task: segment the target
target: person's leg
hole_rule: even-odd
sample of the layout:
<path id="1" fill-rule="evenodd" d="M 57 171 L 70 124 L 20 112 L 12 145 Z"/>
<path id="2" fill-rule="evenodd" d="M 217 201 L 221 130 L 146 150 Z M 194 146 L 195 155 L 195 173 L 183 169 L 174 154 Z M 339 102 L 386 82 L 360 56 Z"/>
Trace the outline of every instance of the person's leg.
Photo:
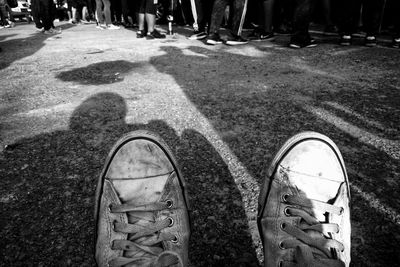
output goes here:
<path id="1" fill-rule="evenodd" d="M 95 207 L 95 224 L 96 240 L 95 257 L 98 266 L 126 266 L 132 264 L 136 266 L 188 266 L 188 252 L 190 231 L 188 199 L 184 179 L 172 152 L 161 138 L 152 133 L 143 131 L 135 131 L 124 136 L 115 144 L 108 156 L 97 185 Z"/>
<path id="2" fill-rule="evenodd" d="M 363 9 L 363 24 L 366 32 L 365 45 L 370 46 L 375 46 L 377 42 L 376 39 L 377 34 L 378 36 L 379 31 L 380 21 L 382 13 L 382 9 L 384 5 L 384 0 L 364 0 Z"/>
<path id="3" fill-rule="evenodd" d="M 248 40 L 245 39 L 241 36 L 247 10 L 248 0 L 233 0 L 233 2 L 231 6 L 231 10 L 233 13 L 231 25 L 232 25 L 231 28 L 228 33 L 228 38 L 226 42 L 227 45 L 238 45 L 247 44 Z"/>
<path id="4" fill-rule="evenodd" d="M 5 0 L 0 0 L 0 16 L 1 20 L 0 22 L 0 26 L 1 26 L 5 27 L 4 26 L 8 25 L 7 17 L 6 4 Z"/>
<path id="5" fill-rule="evenodd" d="M 40 5 L 39 0 L 32 0 L 31 3 L 31 13 L 36 27 L 38 31 L 43 31 L 43 25 L 39 17 L 39 11 Z"/>
<path id="6" fill-rule="evenodd" d="M 293 48 L 312 47 L 316 45 L 312 38 L 310 37 L 309 32 L 309 25 L 311 21 L 312 12 L 313 12 L 315 4 L 315 0 L 296 0 L 296 4 L 294 13 L 293 22 L 293 34 L 291 38 L 290 45 Z"/>
<path id="7" fill-rule="evenodd" d="M 122 21 L 122 9 L 121 0 L 117 0 L 113 1 L 114 8 L 113 6 L 113 8 L 115 13 L 115 22 L 120 25 Z"/>
<path id="8" fill-rule="evenodd" d="M 400 48 L 400 16 L 397 16 L 395 19 L 394 24 L 395 24 L 392 46 L 394 48 Z M 397 14 L 400 14 L 400 1 L 397 1 L 395 7 Z"/>
<path id="9" fill-rule="evenodd" d="M 322 8 L 324 16 L 325 22 L 325 32 L 333 33 L 338 31 L 333 21 L 332 16 L 332 11 L 331 0 L 321 0 L 322 4 Z"/>
<path id="10" fill-rule="evenodd" d="M 264 12 L 264 15 L 263 28 L 266 33 L 272 33 L 273 19 L 273 12 L 274 8 L 275 0 L 264 0 L 263 3 L 262 7 Z"/>
<path id="11" fill-rule="evenodd" d="M 148 32 L 150 33 L 154 31 L 155 23 L 155 14 L 147 13 L 145 13 L 145 18 L 148 28 Z"/>
<path id="12" fill-rule="evenodd" d="M 100 26 L 104 24 L 103 7 L 103 1 L 101 0 L 96 0 L 96 11 L 97 21 Z"/>
<path id="13" fill-rule="evenodd" d="M 72 23 L 76 23 L 80 22 L 78 20 L 78 11 L 77 7 L 72 7 Z"/>
<path id="14" fill-rule="evenodd" d="M 349 183 L 344 162 L 339 150 L 332 140 L 325 136 L 314 132 L 306 132 L 294 136 L 285 143 L 276 155 L 269 168 L 260 192 L 257 222 L 264 249 L 265 266 L 350 266 L 350 239 L 351 235 L 350 212 L 350 196 Z"/>
<path id="15" fill-rule="evenodd" d="M 146 5 L 145 10 L 145 17 L 148 29 L 147 38 L 151 39 L 154 38 L 160 39 L 161 38 L 166 38 L 166 35 L 162 34 L 155 29 L 156 17 L 156 5 L 154 4 L 154 0 L 146 0 L 145 5 Z"/>
<path id="16" fill-rule="evenodd" d="M 137 35 L 136 33 L 137 38 L 142 38 L 146 36 L 147 34 L 147 32 L 145 28 L 145 14 L 146 0 L 138 0 L 137 3 L 137 8 L 138 14 L 137 12 L 138 26 L 138 30 Z"/>
<path id="17" fill-rule="evenodd" d="M 208 34 L 206 43 L 212 45 L 221 44 L 222 40 L 219 35 L 219 30 L 225 14 L 225 10 L 227 5 L 228 5 L 228 0 L 215 0 L 213 4 L 209 28 L 209 32 Z"/>
<path id="18" fill-rule="evenodd" d="M 103 13 L 104 11 L 105 22 L 107 26 L 111 25 L 112 24 L 111 15 L 111 4 L 110 0 L 102 0 L 104 6 Z"/>
<path id="19" fill-rule="evenodd" d="M 340 43 L 342 45 L 350 45 L 352 42 L 352 36 L 357 30 L 361 5 L 361 0 L 341 0 L 341 4 L 342 8 L 339 16 L 339 20 L 338 27 L 339 25 Z"/>
<path id="20" fill-rule="evenodd" d="M 211 15 L 210 28 L 209 32 L 210 34 L 217 33 L 218 35 L 225 11 L 227 4 L 228 6 L 228 1 L 226 0 L 215 0 L 213 6 Z"/>
<path id="21" fill-rule="evenodd" d="M 82 7 L 82 11 L 81 20 L 86 23 L 88 22 L 89 15 L 88 8 L 86 5 Z"/>
<path id="22" fill-rule="evenodd" d="M 49 31 L 52 27 L 53 21 L 51 11 L 51 4 L 53 3 L 52 0 L 40 0 L 41 6 L 40 4 L 40 8 L 42 15 L 43 19 L 43 26 L 46 34 L 47 33 L 52 33 Z"/>
<path id="23" fill-rule="evenodd" d="M 233 0 L 232 9 L 233 14 L 232 19 L 232 24 L 231 33 L 232 33 L 237 36 L 241 36 L 245 19 L 246 13 L 247 12 L 248 0 Z"/>
<path id="24" fill-rule="evenodd" d="M 254 30 L 249 37 L 253 40 L 257 41 L 268 40 L 272 41 L 274 39 L 273 28 L 273 20 L 274 16 L 273 15 L 275 7 L 275 0 L 258 0 L 257 3 L 258 11 L 257 13 L 258 17 L 258 21 L 259 27 Z"/>
<path id="25" fill-rule="evenodd" d="M 121 5 L 122 17 L 124 22 L 124 26 L 128 28 L 133 26 L 129 20 L 129 17 L 133 17 L 132 15 L 132 11 L 129 6 L 128 1 L 129 0 L 121 0 Z"/>

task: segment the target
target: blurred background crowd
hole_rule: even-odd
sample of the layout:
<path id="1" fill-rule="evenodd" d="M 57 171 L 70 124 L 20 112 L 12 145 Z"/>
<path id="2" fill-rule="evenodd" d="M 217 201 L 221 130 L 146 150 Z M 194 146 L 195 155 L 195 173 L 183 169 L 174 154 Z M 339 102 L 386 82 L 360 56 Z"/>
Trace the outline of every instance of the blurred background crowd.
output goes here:
<path id="1" fill-rule="evenodd" d="M 271 41 L 278 34 L 292 34 L 290 46 L 294 48 L 311 47 L 315 45 L 315 41 L 309 34 L 310 23 L 328 35 L 338 35 L 338 42 L 342 45 L 351 45 L 355 34 L 363 35 L 365 45 L 374 47 L 377 43 L 377 36 L 382 35 L 391 36 L 392 40 L 391 46 L 398 48 L 400 44 L 400 0 L 240 0 L 0 0 L 0 28 L 14 27 L 16 22 L 21 21 L 34 22 L 38 31 L 47 34 L 54 34 L 59 33 L 52 22 L 56 19 L 74 24 L 96 24 L 97 29 L 106 30 L 117 30 L 121 27 L 132 28 L 137 28 L 136 34 L 138 38 L 165 38 L 165 35 L 156 29 L 155 24 L 171 24 L 191 27 L 194 33 L 187 38 L 195 40 L 205 40 L 207 44 L 214 45 L 222 43 L 233 45 L 243 44 L 251 40 L 259 41 L 266 40 Z M 228 30 L 228 40 L 222 40 L 219 35 L 219 30 L 222 26 Z M 250 34 L 243 36 L 243 29 L 253 29 Z"/>

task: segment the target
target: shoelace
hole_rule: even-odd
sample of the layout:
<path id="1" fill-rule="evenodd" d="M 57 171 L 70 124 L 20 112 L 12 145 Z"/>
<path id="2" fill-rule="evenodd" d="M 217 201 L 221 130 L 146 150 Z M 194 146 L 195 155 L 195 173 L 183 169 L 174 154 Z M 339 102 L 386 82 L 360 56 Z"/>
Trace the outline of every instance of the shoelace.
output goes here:
<path id="1" fill-rule="evenodd" d="M 344 266 L 343 262 L 337 260 L 337 252 L 344 252 L 344 245 L 336 240 L 332 239 L 332 233 L 339 233 L 339 225 L 332 223 L 322 223 L 312 216 L 312 211 L 317 210 L 323 214 L 329 213 L 331 214 L 340 215 L 344 212 L 343 208 L 339 207 L 319 201 L 307 199 L 297 195 L 291 195 L 287 194 L 282 197 L 283 202 L 290 205 L 295 205 L 286 207 L 284 211 L 287 216 L 294 216 L 301 217 L 301 222 L 299 226 L 295 226 L 283 222 L 280 226 L 283 231 L 296 238 L 296 240 L 292 239 L 284 240 L 278 245 L 283 249 L 290 248 L 296 248 L 296 259 L 298 266 L 315 266 L 320 265 L 323 261 L 325 266 Z M 289 262 L 282 262 L 281 266 L 297 266 Z M 318 254 L 318 260 L 313 256 Z"/>
<path id="2" fill-rule="evenodd" d="M 124 250 L 129 256 L 115 258 L 109 262 L 109 266 L 123 266 L 129 264 L 137 264 L 141 266 L 170 266 L 179 262 L 176 255 L 170 254 L 164 255 L 161 260 L 159 256 L 164 252 L 162 247 L 156 245 L 163 241 L 168 241 L 177 242 L 177 237 L 169 233 L 160 233 L 160 230 L 172 226 L 174 222 L 172 218 L 168 217 L 160 221 L 155 221 L 151 216 L 147 216 L 142 212 L 153 212 L 172 208 L 173 203 L 170 199 L 163 202 L 158 202 L 139 205 L 127 204 L 118 205 L 114 204 L 109 207 L 111 213 L 129 213 L 130 223 L 113 222 L 114 231 L 128 234 L 128 240 L 112 240 L 112 250 Z M 147 221 L 145 225 L 138 224 L 139 221 Z"/>

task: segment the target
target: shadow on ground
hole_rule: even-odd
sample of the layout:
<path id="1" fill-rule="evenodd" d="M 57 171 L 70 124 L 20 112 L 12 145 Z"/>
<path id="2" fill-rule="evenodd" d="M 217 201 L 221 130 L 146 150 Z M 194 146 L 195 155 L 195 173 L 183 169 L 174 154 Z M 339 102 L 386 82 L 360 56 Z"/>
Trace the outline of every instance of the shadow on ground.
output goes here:
<path id="1" fill-rule="evenodd" d="M 312 55 L 306 50 L 280 50 L 260 44 L 241 48 L 222 47 L 218 48 L 190 47 L 184 49 L 168 46 L 161 47 L 164 55 L 151 58 L 151 62 L 159 72 L 171 75 L 189 99 L 208 119 L 224 141 L 252 175 L 261 183 L 267 166 L 275 153 L 287 138 L 301 131 L 311 130 L 326 134 L 336 142 L 344 155 L 350 175 L 352 194 L 352 263 L 357 266 L 393 266 L 400 261 L 397 249 L 400 239 L 400 201 L 395 197 L 399 189 L 398 176 L 400 172 L 400 147 L 399 142 L 400 98 L 398 92 L 400 84 L 400 71 L 397 65 L 400 55 L 397 51 L 386 49 L 357 50 L 335 49 L 324 51 L 328 47 L 318 47 Z"/>
<path id="2" fill-rule="evenodd" d="M 147 129 L 159 134 L 171 147 L 177 157 L 189 188 L 190 201 L 193 208 L 193 219 L 195 226 L 192 230 L 192 239 L 202 240 L 204 247 L 191 247 L 191 259 L 196 258 L 195 266 L 220 266 L 224 264 L 239 266 L 257 266 L 257 260 L 251 245 L 251 238 L 246 229 L 247 221 L 241 202 L 241 198 L 228 169 L 219 155 L 203 136 L 194 130 L 185 130 L 180 137 L 164 121 L 152 121 L 144 125 L 139 124 L 129 125 L 125 123 L 127 108 L 123 97 L 113 93 L 99 93 L 85 100 L 73 113 L 70 119 L 69 130 L 53 132 L 19 140 L 6 149 L 0 163 L 1 167 L 2 186 L 0 192 L 2 196 L 1 217 L 1 234 L 4 238 L 0 241 L 2 265 L 28 265 L 47 266 L 70 265 L 89 266 L 94 265 L 93 256 L 94 233 L 93 206 L 96 181 L 106 157 L 113 144 L 125 133 L 139 129 Z M 216 224 L 218 216 L 223 216 L 228 225 Z"/>
<path id="3" fill-rule="evenodd" d="M 144 65 L 141 63 L 134 63 L 122 60 L 114 60 L 116 61 L 111 61 L 95 63 L 81 68 L 77 68 L 67 71 L 60 72 L 55 77 L 63 81 L 72 82 L 76 82 L 85 85 L 89 84 L 96 85 L 107 84 L 119 82 L 124 80 L 124 76 L 130 72 L 135 69 L 141 68 Z"/>
<path id="4" fill-rule="evenodd" d="M 62 34 L 52 35 L 47 35 L 40 32 L 35 32 L 35 28 L 36 27 L 32 26 L 32 34 L 28 37 L 15 39 L 10 37 L 17 35 L 13 34 L 4 36 L 0 36 L 0 46 L 2 49 L 0 65 L 0 70 L 6 68 L 12 64 L 13 62 L 32 55 L 45 46 L 45 41 L 49 39 L 53 39 L 62 38 Z M 75 26 L 71 24 L 63 24 L 59 26 L 63 31 Z M 7 37 L 10 38 L 4 41 Z"/>

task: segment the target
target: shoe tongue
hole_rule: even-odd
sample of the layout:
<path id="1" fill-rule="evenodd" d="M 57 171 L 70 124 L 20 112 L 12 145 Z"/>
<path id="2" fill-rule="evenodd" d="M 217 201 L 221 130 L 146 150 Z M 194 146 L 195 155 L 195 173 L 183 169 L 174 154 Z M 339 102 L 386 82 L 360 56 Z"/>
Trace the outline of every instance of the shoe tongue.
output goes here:
<path id="1" fill-rule="evenodd" d="M 330 147 L 319 141 L 311 141 L 301 143 L 294 147 L 281 162 L 277 172 L 281 175 L 282 182 L 287 184 L 294 192 L 306 198 L 327 202 L 335 198 L 337 194 L 340 185 L 344 180 L 344 176 L 340 162 L 336 155 Z"/>

